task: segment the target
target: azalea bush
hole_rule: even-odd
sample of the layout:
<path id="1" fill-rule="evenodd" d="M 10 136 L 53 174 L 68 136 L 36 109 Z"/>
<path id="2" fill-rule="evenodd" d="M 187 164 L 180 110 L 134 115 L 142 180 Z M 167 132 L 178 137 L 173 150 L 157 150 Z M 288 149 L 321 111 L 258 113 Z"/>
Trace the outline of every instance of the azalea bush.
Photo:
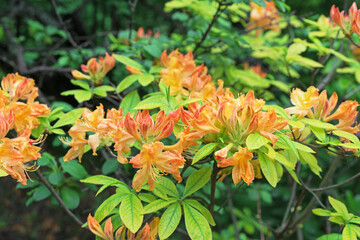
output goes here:
<path id="1" fill-rule="evenodd" d="M 138 2 L 128 0 L 130 22 L 127 29 L 106 34 L 107 45 L 89 49 L 77 43 L 61 17 L 67 11 L 52 0 L 52 5 L 61 24 L 57 27 L 29 20 L 30 31 L 36 32 L 34 40 L 46 39 L 50 44 L 58 38 L 73 45 L 70 51 L 57 50 L 46 54 L 54 65 L 37 67 L 40 55 L 20 59 L 18 73 L 9 73 L 2 78 L 0 96 L 0 177 L 11 177 L 18 182 L 17 188 L 27 190 L 26 206 L 32 206 L 46 199 L 59 211 L 63 211 L 83 232 L 97 239 L 113 240 L 132 239 L 324 239 L 360 239 L 360 195 L 357 186 L 360 149 L 358 107 L 360 72 L 359 58 L 360 13 L 355 2 L 340 11 L 338 6 L 329 7 L 325 15 L 298 16 L 286 1 L 170 0 L 160 10 L 180 27 L 175 30 L 159 22 L 160 30 L 134 26 Z M 39 90 L 31 76 L 39 69 L 65 73 L 66 88 L 54 97 Z M 2 21 L 6 38 L 20 50 L 24 47 L 21 40 L 11 38 L 12 19 L 5 17 Z M 41 75 L 41 86 L 45 75 Z"/>

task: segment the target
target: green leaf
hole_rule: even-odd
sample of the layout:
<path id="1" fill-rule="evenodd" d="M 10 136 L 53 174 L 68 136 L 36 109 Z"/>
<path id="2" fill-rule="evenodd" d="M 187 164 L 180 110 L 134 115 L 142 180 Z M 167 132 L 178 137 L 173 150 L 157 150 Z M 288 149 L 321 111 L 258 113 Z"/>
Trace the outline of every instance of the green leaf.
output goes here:
<path id="1" fill-rule="evenodd" d="M 319 120 L 313 119 L 303 118 L 305 119 L 301 119 L 301 121 L 311 126 L 324 129 L 338 129 L 332 124 L 323 122 Z"/>
<path id="2" fill-rule="evenodd" d="M 278 178 L 276 168 L 274 162 L 271 161 L 265 154 L 259 153 L 259 157 L 260 167 L 265 177 L 271 186 L 275 188 L 277 184 L 278 180 Z"/>
<path id="3" fill-rule="evenodd" d="M 294 143 L 296 149 L 298 149 L 300 151 L 311 153 L 315 153 L 315 151 L 309 147 L 305 145 L 298 142 L 293 142 L 293 145 Z"/>
<path id="4" fill-rule="evenodd" d="M 138 79 L 139 83 L 143 86 L 147 86 L 148 85 L 155 80 L 155 79 L 154 75 L 150 74 L 143 74 L 139 76 Z"/>
<path id="5" fill-rule="evenodd" d="M 35 192 L 33 194 L 33 196 L 32 196 L 35 201 L 40 201 L 50 196 L 51 194 L 51 193 L 45 185 L 41 185 L 40 187 L 36 188 Z"/>
<path id="6" fill-rule="evenodd" d="M 125 96 L 120 105 L 120 107 L 122 107 L 124 115 L 129 112 L 130 113 L 134 113 L 137 111 L 133 109 L 140 101 L 140 97 L 137 91 L 135 90 Z"/>
<path id="7" fill-rule="evenodd" d="M 210 179 L 211 175 L 211 167 L 208 167 L 201 169 L 194 172 L 190 175 L 186 183 L 185 189 L 184 191 L 183 198 L 187 197 L 188 196 L 202 188 Z"/>
<path id="8" fill-rule="evenodd" d="M 86 90 L 90 90 L 89 82 L 88 81 L 76 80 L 71 80 L 71 82 L 72 84 L 80 87 Z"/>
<path id="9" fill-rule="evenodd" d="M 80 202 L 80 198 L 78 193 L 75 191 L 69 188 L 63 188 L 61 191 L 61 197 L 67 207 L 71 210 L 72 210 L 78 207 Z"/>
<path id="10" fill-rule="evenodd" d="M 141 74 L 132 74 L 134 75 L 130 75 L 126 77 L 118 84 L 117 89 L 116 87 L 117 92 L 121 93 L 123 91 L 133 84 L 133 83 L 137 81 L 140 75 Z"/>
<path id="11" fill-rule="evenodd" d="M 317 240 L 341 240 L 342 238 L 341 234 L 327 234 L 325 235 L 324 235 L 316 239 Z"/>
<path id="12" fill-rule="evenodd" d="M 106 97 L 107 96 L 107 92 L 111 92 L 115 90 L 114 87 L 105 85 L 103 85 L 101 86 L 95 87 L 93 90 L 93 94 L 95 94 L 102 97 Z"/>
<path id="13" fill-rule="evenodd" d="M 343 131 L 339 130 L 335 130 L 334 132 L 333 130 L 333 134 L 334 134 L 340 137 L 346 138 L 352 142 L 356 144 L 360 144 L 360 142 L 358 138 L 357 139 L 356 135 Z"/>
<path id="14" fill-rule="evenodd" d="M 115 193 L 117 194 L 114 194 L 105 200 L 98 208 L 95 213 L 95 214 L 94 218 L 99 222 L 101 221 L 110 214 L 110 213 L 123 199 L 128 194 L 119 193 Z"/>
<path id="15" fill-rule="evenodd" d="M 330 196 L 328 198 L 331 205 L 337 212 L 342 214 L 344 217 L 345 220 L 348 214 L 348 211 L 346 206 L 340 201 L 335 199 Z"/>
<path id="16" fill-rule="evenodd" d="M 79 103 L 90 100 L 92 96 L 92 92 L 88 90 L 69 90 L 61 93 L 62 96 L 65 96 L 74 95 L 75 98 Z"/>
<path id="17" fill-rule="evenodd" d="M 286 110 L 279 106 L 275 105 L 264 105 L 263 108 L 265 110 L 267 110 L 271 109 L 271 108 L 275 110 L 275 112 L 286 119 L 290 119 L 288 113 L 287 114 Z"/>
<path id="18" fill-rule="evenodd" d="M 161 55 L 162 51 L 161 53 L 161 49 L 160 49 L 155 45 L 146 45 L 148 46 L 144 46 L 144 50 L 154 57 L 159 59 Z"/>
<path id="19" fill-rule="evenodd" d="M 199 98 L 190 98 L 188 99 L 187 99 L 179 103 L 176 107 L 177 108 L 180 106 L 184 106 L 191 103 L 201 101 L 201 99 Z"/>
<path id="20" fill-rule="evenodd" d="M 165 192 L 169 195 L 176 198 L 179 198 L 179 194 L 174 183 L 172 181 L 165 177 L 159 177 L 155 183 L 155 189 L 162 190 L 160 191 Z"/>
<path id="21" fill-rule="evenodd" d="M 264 0 L 250 0 L 253 2 L 263 7 L 266 7 L 266 4 Z"/>
<path id="22" fill-rule="evenodd" d="M 127 57 L 121 55 L 115 54 L 113 54 L 114 58 L 118 61 L 122 63 L 127 66 L 130 66 L 139 70 L 144 73 L 146 73 L 146 71 L 143 67 L 142 65 L 131 59 Z"/>
<path id="23" fill-rule="evenodd" d="M 324 129 L 322 128 L 315 127 L 310 125 L 309 127 L 310 129 L 319 141 L 324 142 L 326 141 L 326 134 Z"/>
<path id="24" fill-rule="evenodd" d="M 303 53 L 306 49 L 306 45 L 305 45 L 301 43 L 294 43 L 290 45 L 287 50 L 287 55 L 297 55 Z"/>
<path id="25" fill-rule="evenodd" d="M 84 110 L 84 108 L 79 108 L 77 109 L 71 110 L 71 111 L 65 114 L 54 124 L 53 128 L 58 128 L 67 125 L 74 124 L 76 120 L 80 117 Z"/>
<path id="26" fill-rule="evenodd" d="M 325 209 L 317 208 L 315 209 L 312 210 L 312 211 L 314 215 L 321 216 L 329 216 L 331 215 L 331 211 Z"/>
<path id="27" fill-rule="evenodd" d="M 135 109 L 152 109 L 161 107 L 167 105 L 167 100 L 166 102 L 165 96 L 161 95 L 154 95 L 156 96 L 152 96 L 144 100 L 143 100 L 137 104 L 134 108 Z"/>
<path id="28" fill-rule="evenodd" d="M 57 172 L 55 173 L 51 173 L 49 176 L 49 182 L 53 185 L 58 185 L 62 183 L 63 177 L 63 173 L 61 172 Z"/>
<path id="29" fill-rule="evenodd" d="M 143 211 L 143 207 L 140 200 L 138 198 L 135 194 L 131 193 L 126 195 L 125 195 L 120 206 L 120 211 L 119 211 L 121 219 L 124 224 L 131 232 L 135 233 L 138 231 L 142 224 L 143 220 L 143 215 L 140 213 Z"/>
<path id="30" fill-rule="evenodd" d="M 197 201 L 193 199 L 187 199 L 184 201 L 192 207 L 196 209 L 206 218 L 210 225 L 215 226 L 216 224 L 210 212 L 207 208 L 202 205 Z"/>
<path id="31" fill-rule="evenodd" d="M 193 208 L 188 204 L 184 202 L 183 203 L 184 213 L 185 223 L 186 229 L 191 239 L 196 240 L 207 240 L 212 239 L 212 233 L 209 225 L 206 219 L 200 212 Z"/>
<path id="32" fill-rule="evenodd" d="M 171 200 L 167 200 L 159 199 L 150 203 L 143 208 L 142 214 L 146 214 L 156 212 L 161 209 L 166 207 L 172 203 L 176 201 L 176 199 Z"/>
<path id="33" fill-rule="evenodd" d="M 103 185 L 116 181 L 120 181 L 114 178 L 102 175 L 94 175 L 96 176 L 92 176 L 85 179 L 81 180 L 81 182 L 86 183 L 96 184 L 99 185 Z"/>
<path id="34" fill-rule="evenodd" d="M 304 163 L 308 164 L 312 172 L 313 172 L 320 177 L 321 177 L 320 173 L 322 170 L 319 166 L 317 160 L 313 154 L 307 152 L 299 151 L 300 155 L 300 161 Z"/>
<path id="35" fill-rule="evenodd" d="M 299 158 L 299 154 L 295 146 L 293 141 L 290 140 L 287 136 L 280 133 L 279 134 L 275 134 L 276 137 L 278 137 L 278 141 L 279 141 L 288 146 L 290 151 L 295 154 L 297 158 Z"/>
<path id="36" fill-rule="evenodd" d="M 75 160 L 71 160 L 73 161 L 66 162 L 62 162 L 61 164 L 64 171 L 65 172 L 69 173 L 71 176 L 78 180 L 80 180 L 86 178 L 88 174 L 87 173 L 84 167 Z"/>
<path id="37" fill-rule="evenodd" d="M 275 153 L 275 160 L 276 160 L 282 164 L 286 167 L 290 169 L 294 170 L 296 163 L 296 161 L 290 161 L 290 159 L 286 156 L 290 156 L 289 155 L 285 156 L 286 155 L 282 155 L 286 153 L 285 151 L 280 151 Z"/>
<path id="38" fill-rule="evenodd" d="M 196 163 L 210 154 L 214 151 L 218 144 L 216 143 L 211 143 L 207 144 L 197 151 L 193 158 L 192 165 Z"/>
<path id="39" fill-rule="evenodd" d="M 102 166 L 101 170 L 103 174 L 108 175 L 109 173 L 113 173 L 114 172 L 120 167 L 120 163 L 115 159 L 117 158 L 111 158 L 107 160 L 106 160 Z"/>
<path id="40" fill-rule="evenodd" d="M 357 240 L 356 234 L 352 229 L 350 224 L 346 224 L 342 232 L 342 240 Z"/>
<path id="41" fill-rule="evenodd" d="M 351 229 L 352 231 L 356 233 L 357 237 L 360 238 L 360 227 L 356 225 L 352 224 L 347 224 Z"/>
<path id="42" fill-rule="evenodd" d="M 181 218 L 181 206 L 179 202 L 176 202 L 168 207 L 162 215 L 160 220 L 158 229 L 160 240 L 168 238 L 176 229 L 180 222 Z"/>
<path id="43" fill-rule="evenodd" d="M 268 143 L 270 141 L 267 138 L 256 132 L 251 134 L 246 138 L 246 145 L 249 150 L 253 150 L 258 149 Z"/>
<path id="44" fill-rule="evenodd" d="M 0 177 L 4 177 L 10 175 L 4 171 L 5 170 L 0 169 Z"/>
<path id="45" fill-rule="evenodd" d="M 156 200 L 156 198 L 154 197 L 155 196 L 149 193 L 139 193 L 138 196 L 141 201 L 145 202 L 150 203 Z"/>

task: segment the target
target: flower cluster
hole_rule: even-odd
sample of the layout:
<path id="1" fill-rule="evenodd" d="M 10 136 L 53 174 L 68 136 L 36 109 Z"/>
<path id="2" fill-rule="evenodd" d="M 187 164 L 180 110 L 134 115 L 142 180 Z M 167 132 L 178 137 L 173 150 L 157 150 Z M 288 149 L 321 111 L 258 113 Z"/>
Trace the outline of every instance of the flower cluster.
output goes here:
<path id="1" fill-rule="evenodd" d="M 86 65 L 81 65 L 81 68 L 84 73 L 81 73 L 81 72 L 77 70 L 73 70 L 72 73 L 73 77 L 78 80 L 88 80 L 94 84 L 96 86 L 101 85 L 105 76 L 115 65 L 115 58 L 107 53 L 106 52 L 105 58 L 99 57 L 99 58 L 98 62 L 96 58 L 92 58 L 88 61 Z M 88 74 L 83 74 L 86 73 Z"/>
<path id="2" fill-rule="evenodd" d="M 264 30 L 268 29 L 280 32 L 280 28 L 279 27 L 278 22 L 280 18 L 279 13 L 275 6 L 275 2 L 271 1 L 265 1 L 266 5 L 267 6 L 263 7 L 253 2 L 250 2 L 251 9 L 252 9 L 250 13 L 250 19 L 248 24 L 247 27 L 248 30 L 256 30 L 256 35 L 260 34 L 262 30 Z"/>
<path id="3" fill-rule="evenodd" d="M 349 37 L 354 33 L 355 33 L 360 36 L 360 8 L 358 11 L 356 3 L 354 2 L 350 8 L 349 10 L 349 14 L 348 15 L 344 13 L 344 11 L 340 12 L 338 7 L 335 7 L 335 5 L 333 5 L 330 11 L 330 16 L 333 21 L 339 26 L 340 26 L 345 36 Z"/>
<path id="4" fill-rule="evenodd" d="M 220 80 L 218 81 L 219 86 L 218 90 L 212 80 L 211 76 L 207 72 L 207 68 L 203 64 L 197 67 L 193 57 L 192 52 L 188 52 L 185 56 L 177 51 L 179 50 L 172 51 L 168 56 L 166 51 L 162 52 L 160 65 L 165 68 L 160 72 L 161 76 L 161 82 L 167 86 L 171 86 L 170 90 L 170 94 L 178 96 L 178 99 L 181 99 L 181 95 L 188 97 L 199 98 L 206 99 L 222 93 L 223 92 L 222 88 L 223 82 Z"/>
<path id="5" fill-rule="evenodd" d="M 296 115 L 298 117 L 307 117 L 311 119 L 315 119 L 320 120 L 326 122 L 336 120 L 339 122 L 335 126 L 340 130 L 348 132 L 353 134 L 359 131 L 359 125 L 356 125 L 355 120 L 358 113 L 357 108 L 359 105 L 357 101 L 348 100 L 341 103 L 338 107 L 334 113 L 333 111 L 337 105 L 338 99 L 337 94 L 334 92 L 330 98 L 331 99 L 327 99 L 327 94 L 326 90 L 322 91 L 319 95 L 319 90 L 314 87 L 309 87 L 306 92 L 304 92 L 297 88 L 292 91 L 290 96 L 292 104 L 296 106 L 287 108 L 288 113 Z"/>
<path id="6" fill-rule="evenodd" d="M 17 74 L 9 74 L 2 79 L 0 93 L 0 168 L 24 185 L 27 183 L 25 172 L 27 170 L 32 170 L 33 166 L 25 165 L 28 163 L 39 158 L 41 148 L 33 145 L 37 143 L 42 139 L 34 140 L 30 138 L 32 130 L 38 127 L 40 123 L 37 118 L 41 116 L 48 116 L 51 110 L 45 105 L 41 104 L 35 100 L 38 95 L 38 88 L 34 87 L 35 83 L 33 79 L 20 76 Z M 7 135 L 17 136 L 11 138 Z"/>
<path id="7" fill-rule="evenodd" d="M 130 162 L 134 167 L 139 169 L 133 183 L 133 187 L 138 191 L 140 191 L 144 182 L 148 182 L 151 191 L 154 187 L 154 182 L 160 172 L 172 174 L 176 180 L 181 181 L 179 168 L 182 168 L 185 160 L 181 155 L 181 149 L 170 146 L 165 146 L 160 140 L 169 136 L 173 131 L 174 125 L 180 118 L 180 109 L 174 111 L 165 116 L 164 111 L 160 111 L 156 116 L 156 120 L 154 121 L 147 110 L 139 111 L 136 116 L 127 113 L 124 117 L 121 108 L 118 110 L 114 109 L 108 110 L 106 118 L 102 104 L 94 112 L 85 109 L 82 115 L 82 119 L 78 119 L 75 125 L 69 131 L 69 135 L 73 138 L 69 144 L 72 147 L 64 157 L 64 162 L 78 157 L 80 161 L 86 145 L 91 147 L 95 156 L 96 150 L 98 146 L 109 146 L 114 144 L 114 149 L 118 154 L 118 161 L 123 164 L 129 163 L 123 153 L 129 153 L 133 143 L 137 142 L 142 149 L 139 154 L 131 158 Z M 86 133 L 94 133 L 87 138 Z"/>

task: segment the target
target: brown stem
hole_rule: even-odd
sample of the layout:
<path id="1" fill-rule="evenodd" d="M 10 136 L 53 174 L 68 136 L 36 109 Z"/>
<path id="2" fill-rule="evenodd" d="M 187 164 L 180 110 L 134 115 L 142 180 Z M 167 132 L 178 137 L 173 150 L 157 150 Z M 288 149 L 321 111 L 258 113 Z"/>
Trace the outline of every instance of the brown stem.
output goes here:
<path id="1" fill-rule="evenodd" d="M 210 211 L 212 215 L 213 217 L 214 215 L 215 197 L 216 185 L 217 178 L 218 168 L 216 160 L 214 160 L 214 162 L 211 177 L 211 190 L 210 207 Z"/>
<path id="2" fill-rule="evenodd" d="M 69 209 L 65 204 L 54 188 L 52 186 L 45 178 L 40 171 L 41 170 L 37 170 L 35 173 L 39 178 L 42 183 L 46 186 L 58 202 L 60 205 L 65 211 L 78 225 L 82 226 L 84 223 L 72 212 Z"/>

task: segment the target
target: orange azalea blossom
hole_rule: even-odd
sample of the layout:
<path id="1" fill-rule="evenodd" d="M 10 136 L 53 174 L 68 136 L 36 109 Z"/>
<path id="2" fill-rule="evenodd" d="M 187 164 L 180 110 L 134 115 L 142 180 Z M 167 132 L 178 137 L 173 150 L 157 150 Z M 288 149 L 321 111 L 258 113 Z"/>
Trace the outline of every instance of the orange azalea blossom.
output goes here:
<path id="1" fill-rule="evenodd" d="M 103 239 L 108 240 L 114 240 L 113 233 L 113 225 L 111 221 L 111 218 L 108 218 L 106 222 L 105 221 L 104 231 L 101 227 L 98 221 L 91 216 L 91 214 L 89 214 L 87 220 L 88 225 L 91 232 L 97 236 Z M 121 227 L 116 231 L 115 236 L 115 240 L 119 240 L 123 230 L 123 227 Z"/>
<path id="2" fill-rule="evenodd" d="M 255 73 L 261 77 L 265 78 L 267 74 L 267 73 L 262 71 L 261 65 L 254 65 L 256 66 L 251 66 L 250 69 Z M 248 70 L 249 68 L 249 64 L 250 63 L 246 62 L 244 64 L 244 70 Z"/>
<path id="3" fill-rule="evenodd" d="M 128 161 L 124 155 L 123 154 L 123 153 L 127 153 L 131 151 L 130 146 L 132 144 L 137 140 L 131 135 L 125 129 L 124 123 L 125 117 L 123 117 L 122 109 L 121 108 L 118 110 L 112 109 L 107 112 L 107 118 L 111 120 L 112 120 L 116 127 L 114 133 L 112 134 L 114 142 L 115 142 L 114 148 L 117 153 L 117 159 L 119 163 L 124 164 L 128 163 Z"/>
<path id="4" fill-rule="evenodd" d="M 267 138 L 272 141 L 273 146 L 275 147 L 275 144 L 278 138 L 274 135 L 272 133 L 280 130 L 286 127 L 288 123 L 288 121 L 283 119 L 279 119 L 274 109 L 269 109 L 269 111 L 267 112 L 259 112 L 258 117 L 258 126 L 257 131 L 259 131 L 261 135 L 265 136 Z"/>
<path id="5" fill-rule="evenodd" d="M 115 58 L 107 53 L 106 52 L 105 58 L 101 57 L 100 56 L 98 62 L 96 58 L 91 58 L 87 63 L 87 65 L 81 65 L 81 68 L 84 73 L 88 73 L 89 75 L 81 73 L 81 72 L 77 70 L 72 70 L 72 74 L 75 79 L 82 80 L 84 79 L 93 82 L 95 86 L 101 85 L 105 76 L 115 65 Z"/>
<path id="6" fill-rule="evenodd" d="M 292 91 L 290 95 L 290 99 L 292 104 L 296 106 L 292 107 L 286 109 L 289 114 L 295 114 L 299 116 L 299 117 L 303 117 L 307 115 L 311 118 L 313 118 L 313 113 L 311 110 L 312 107 L 317 105 L 319 101 L 319 94 L 318 92 L 319 90 L 312 86 L 308 88 L 306 92 L 304 92 L 301 90 L 297 88 Z"/>
<path id="7" fill-rule="evenodd" d="M 149 30 L 145 33 L 145 32 L 143 27 L 139 27 L 139 29 L 138 29 L 136 38 L 134 38 L 134 42 L 135 41 L 139 39 L 148 38 L 154 37 L 152 38 L 158 38 L 160 35 L 160 33 L 158 32 L 153 35 L 153 33 L 151 29 L 147 29 Z"/>
<path id="8" fill-rule="evenodd" d="M 164 144 L 158 141 L 156 141 L 151 144 L 145 143 L 142 147 L 141 152 L 130 160 L 130 162 L 134 168 L 140 168 L 137 173 L 134 179 L 133 186 L 136 191 L 140 191 L 143 185 L 146 181 L 149 185 L 149 191 L 153 190 L 155 186 L 154 183 L 160 172 L 172 174 L 175 179 L 179 182 L 183 181 L 182 180 L 179 169 L 183 167 L 185 160 L 179 152 L 164 151 Z"/>
<path id="9" fill-rule="evenodd" d="M 37 92 L 37 88 L 34 88 L 35 83 L 33 79 L 24 77 L 19 75 L 18 73 L 14 74 L 9 74 L 5 77 L 3 77 L 1 84 L 2 90 L 8 94 L 10 100 L 15 101 L 19 99 L 27 99 L 29 95 L 33 92 Z"/>
<path id="10" fill-rule="evenodd" d="M 319 94 L 317 89 L 314 87 L 309 87 L 307 92 L 303 92 L 299 89 L 293 90 L 291 94 L 291 101 L 295 106 L 286 109 L 288 113 L 298 115 L 296 116 L 302 117 L 306 116 L 310 118 L 319 120 L 327 122 L 334 120 L 338 120 L 337 129 L 349 132 L 350 133 L 355 133 L 360 130 L 356 124 L 354 127 L 356 117 L 358 113 L 357 108 L 359 104 L 355 101 L 348 100 L 340 104 L 337 110 L 332 114 L 331 113 L 335 108 L 338 101 L 338 97 L 336 93 L 333 93 L 329 100 L 327 98 L 327 94 L 326 89 Z"/>
<path id="11" fill-rule="evenodd" d="M 349 14 L 348 15 L 344 13 L 344 11 L 340 12 L 338 7 L 335 7 L 335 5 L 333 5 L 330 11 L 330 16 L 333 21 L 338 25 L 340 26 L 345 36 L 350 37 L 354 32 L 359 35 L 360 35 L 360 10 L 357 9 L 357 6 L 355 2 L 354 2 L 350 8 L 349 10 Z"/>
<path id="12" fill-rule="evenodd" d="M 226 97 L 219 103 L 218 112 L 217 116 L 222 125 L 228 132 L 230 138 L 230 142 L 235 143 L 239 145 L 243 144 L 247 136 L 252 133 L 256 131 L 258 127 L 258 114 L 261 110 L 263 105 L 264 105 L 264 101 L 260 99 L 255 99 L 253 91 L 249 91 L 246 96 L 242 95 L 236 99 L 232 97 Z"/>
<path id="13" fill-rule="evenodd" d="M 6 138 L 2 138 L 0 141 L 0 168 L 16 179 L 23 185 L 26 185 L 27 183 L 25 172 L 27 170 L 34 170 L 33 166 L 26 166 L 25 164 L 31 161 L 36 160 L 41 157 L 40 152 L 41 148 L 34 146 L 38 141 L 30 139 L 31 132 L 31 128 L 26 128 L 22 134 L 17 137 L 12 139 Z"/>
<path id="14" fill-rule="evenodd" d="M 219 160 L 218 165 L 218 167 L 222 167 L 222 168 L 230 166 L 234 166 L 232 172 L 232 176 L 234 184 L 236 185 L 242 180 L 248 184 L 249 185 L 254 180 L 255 174 L 254 168 L 252 164 L 251 163 L 253 156 L 252 152 L 248 151 L 247 148 L 243 148 L 239 147 L 238 150 L 232 157 L 225 159 L 224 156 L 227 157 L 223 153 L 219 153 L 219 151 L 215 153 L 217 160 Z M 229 145 L 228 144 L 225 151 L 227 151 L 229 147 Z M 219 150 L 222 151 L 224 150 Z"/>
<path id="15" fill-rule="evenodd" d="M 84 152 L 84 148 L 87 144 L 91 147 L 93 151 L 93 155 L 97 155 L 96 152 L 97 147 L 101 144 L 107 145 L 111 145 L 113 142 L 112 138 L 114 130 L 116 126 L 112 120 L 104 118 L 104 110 L 102 105 L 99 105 L 96 110 L 92 112 L 86 108 L 82 114 L 82 119 L 78 119 L 73 127 L 70 127 L 69 134 L 72 138 L 71 142 L 68 144 L 72 147 L 64 157 L 64 161 L 69 161 L 77 157 L 78 157 L 80 162 Z M 93 132 L 94 134 L 89 136 L 87 141 L 86 138 L 86 132 Z"/>
<path id="16" fill-rule="evenodd" d="M 128 230 L 126 235 L 126 228 L 123 226 L 120 227 L 115 236 L 116 236 L 116 240 L 156 240 L 158 235 L 158 227 L 160 219 L 156 216 L 150 223 L 149 225 L 147 222 L 143 229 L 139 231 L 136 235 L 129 230 Z"/>
<path id="17" fill-rule="evenodd" d="M 165 67 L 160 73 L 161 77 L 161 82 L 170 87 L 170 95 L 177 95 L 177 98 L 181 100 L 181 95 L 186 96 L 186 97 L 190 96 L 194 98 L 208 98 L 216 96 L 216 94 L 223 94 L 222 85 L 223 85 L 222 80 L 219 84 L 219 88 L 217 91 L 215 85 L 212 81 L 211 75 L 207 74 L 207 69 L 204 65 L 196 66 L 193 56 L 192 52 L 188 52 L 185 56 L 177 51 L 179 50 L 172 51 L 168 56 L 166 51 L 165 49 L 161 56 L 161 65 Z"/>
<path id="18" fill-rule="evenodd" d="M 263 7 L 253 2 L 249 2 L 252 9 L 250 13 L 250 19 L 248 24 L 247 27 L 248 30 L 256 30 L 256 35 L 259 35 L 262 31 L 263 30 L 269 29 L 280 32 L 280 29 L 278 25 L 278 22 L 280 18 L 278 11 L 275 6 L 275 2 L 271 1 L 265 1 L 267 7 Z"/>
<path id="19" fill-rule="evenodd" d="M 166 117 L 164 111 L 160 111 L 156 116 L 155 123 L 150 115 L 148 110 L 139 111 L 135 118 L 135 120 L 128 112 L 125 118 L 124 125 L 127 132 L 135 138 L 138 142 L 143 143 L 149 143 L 160 140 L 169 136 L 173 133 L 174 124 L 179 121 L 181 112 L 180 111 L 182 110 L 178 109 L 169 113 Z"/>

